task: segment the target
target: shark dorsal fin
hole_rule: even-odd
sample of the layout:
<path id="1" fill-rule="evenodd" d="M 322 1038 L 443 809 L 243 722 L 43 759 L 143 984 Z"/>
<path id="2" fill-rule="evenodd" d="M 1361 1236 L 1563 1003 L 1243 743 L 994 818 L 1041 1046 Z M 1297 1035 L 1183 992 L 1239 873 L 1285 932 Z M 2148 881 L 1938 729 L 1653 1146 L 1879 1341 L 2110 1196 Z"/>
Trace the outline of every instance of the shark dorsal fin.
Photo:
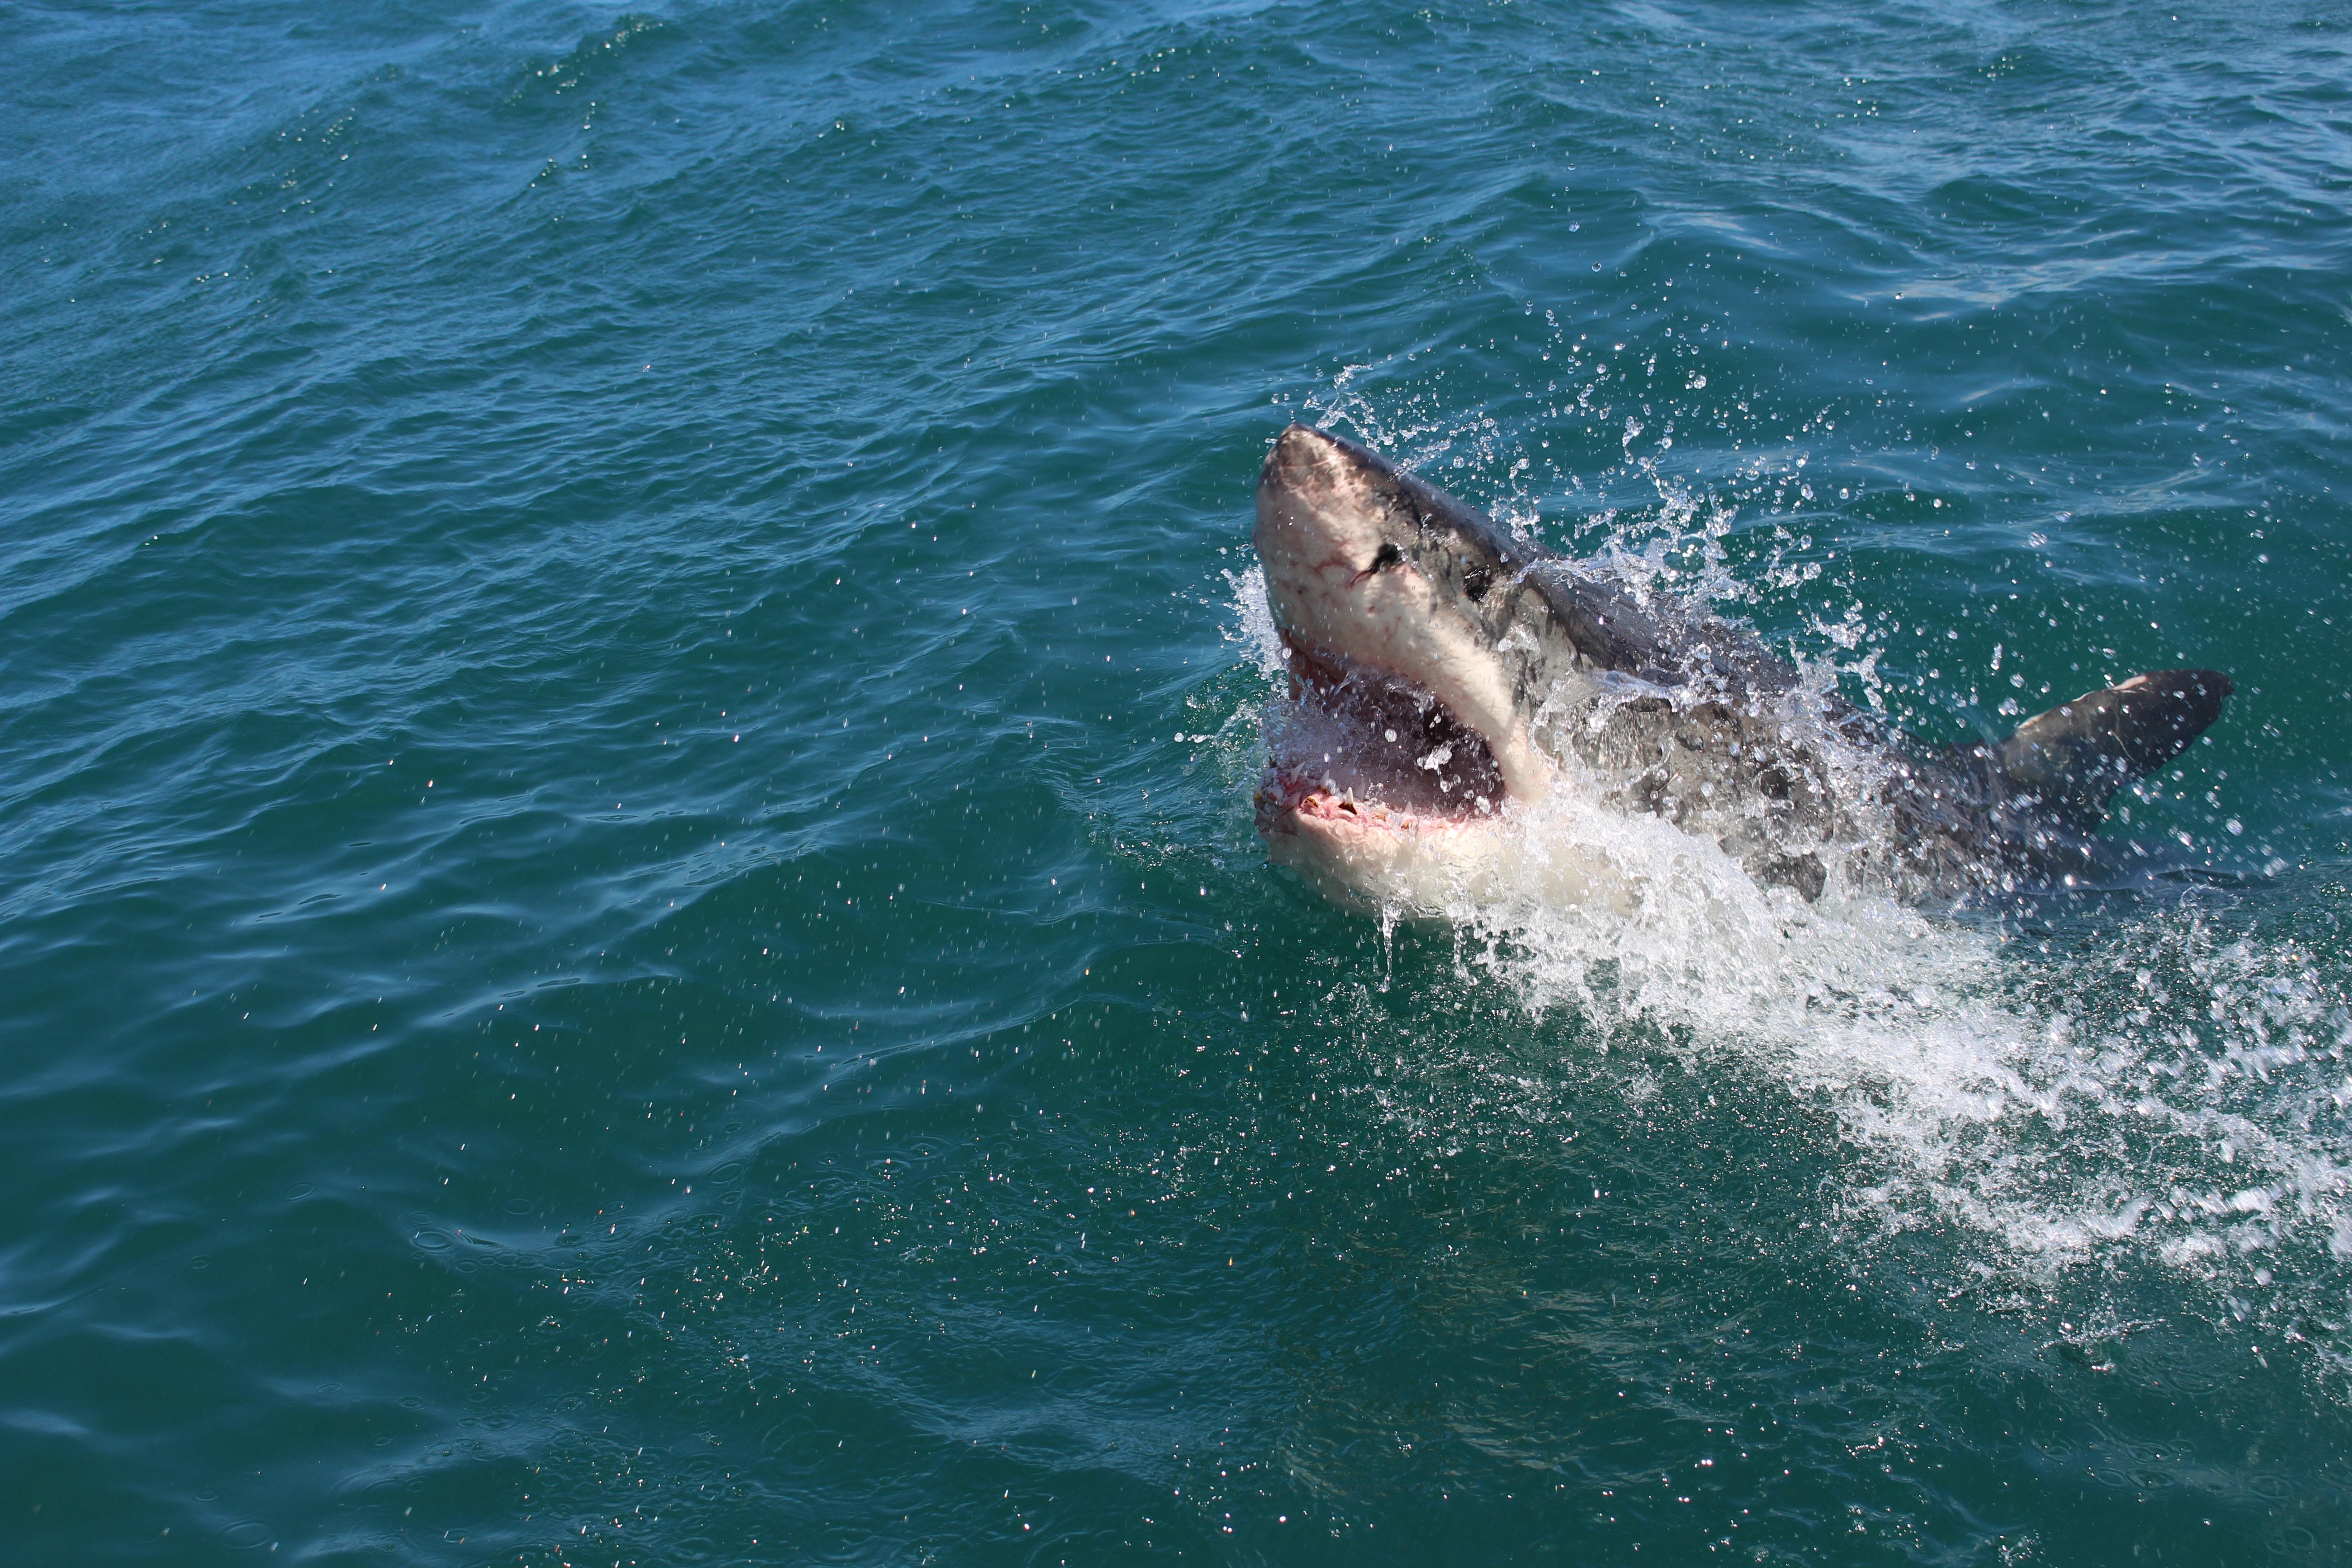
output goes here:
<path id="1" fill-rule="evenodd" d="M 2122 785 L 2157 772 L 2189 746 L 2216 719 L 2234 686 L 2229 677 L 2215 670 L 2191 668 L 2151 671 L 2074 700 L 2028 720 L 1991 752 L 1991 760 L 2013 794 L 2031 798 L 2058 817 L 2087 830 L 2103 820 L 2109 797 Z"/>

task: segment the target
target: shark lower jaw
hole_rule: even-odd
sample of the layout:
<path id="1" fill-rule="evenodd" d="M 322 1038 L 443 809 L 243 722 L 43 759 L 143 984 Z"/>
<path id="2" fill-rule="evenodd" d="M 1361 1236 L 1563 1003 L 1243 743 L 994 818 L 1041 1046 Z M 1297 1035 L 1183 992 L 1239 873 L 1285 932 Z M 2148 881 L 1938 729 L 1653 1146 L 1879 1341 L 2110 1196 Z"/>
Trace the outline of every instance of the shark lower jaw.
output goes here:
<path id="1" fill-rule="evenodd" d="M 1269 722 L 1270 760 L 1255 797 L 1258 829 L 1283 859 L 1320 853 L 1345 862 L 1379 861 L 1412 840 L 1428 847 L 1490 828 L 1511 796 L 1491 743 L 1426 689 L 1392 672 L 1364 667 L 1288 639 L 1291 700 Z"/>

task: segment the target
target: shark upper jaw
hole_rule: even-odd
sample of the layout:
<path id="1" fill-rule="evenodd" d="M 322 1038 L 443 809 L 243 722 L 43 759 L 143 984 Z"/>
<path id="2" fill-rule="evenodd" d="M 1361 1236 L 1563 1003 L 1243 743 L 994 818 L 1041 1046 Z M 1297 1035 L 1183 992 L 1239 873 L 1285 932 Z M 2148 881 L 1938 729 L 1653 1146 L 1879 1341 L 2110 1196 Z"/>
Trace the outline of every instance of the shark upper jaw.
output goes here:
<path id="1" fill-rule="evenodd" d="M 1344 888 L 1373 879 L 1404 837 L 1454 836 L 1490 826 L 1507 801 L 1541 798 L 1549 784 L 1550 764 L 1531 743 L 1508 671 L 1475 605 L 1461 589 L 1460 558 L 1495 553 L 1491 537 L 1444 538 L 1444 519 L 1430 519 L 1408 479 L 1379 457 L 1312 427 L 1294 425 L 1278 438 L 1261 473 L 1255 541 L 1290 668 L 1292 708 L 1269 736 L 1272 757 L 1256 795 L 1258 826 L 1277 856 Z"/>

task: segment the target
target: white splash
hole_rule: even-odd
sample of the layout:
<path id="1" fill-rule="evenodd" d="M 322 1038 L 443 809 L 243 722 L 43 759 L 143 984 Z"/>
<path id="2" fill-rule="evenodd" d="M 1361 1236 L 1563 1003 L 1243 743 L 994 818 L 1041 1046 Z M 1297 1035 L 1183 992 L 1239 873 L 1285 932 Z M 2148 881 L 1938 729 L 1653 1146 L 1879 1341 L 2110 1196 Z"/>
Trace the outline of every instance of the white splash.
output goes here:
<path id="1" fill-rule="evenodd" d="M 1973 1263 L 2050 1281 L 2083 1267 L 2153 1266 L 2190 1285 L 2212 1317 L 2261 1323 L 2287 1339 L 2341 1331 L 2352 1313 L 2352 964 L 2337 945 L 2273 932 L 2279 909 L 2200 889 L 2149 900 L 2123 915 L 2057 917 L 2059 936 L 1925 913 L 1836 880 L 1818 903 L 1758 885 L 1713 843 L 1598 805 L 1594 792 L 1566 788 L 1501 823 L 1506 847 L 1442 900 L 1473 971 L 1517 996 L 1533 1030 L 1565 1009 L 1604 1041 L 1636 1034 L 1649 1050 L 1686 1051 L 1719 1071 L 1725 1058 L 1831 1113 L 1858 1172 L 1835 1205 L 1850 1229 L 1882 1235 L 1929 1224 L 1974 1237 Z M 1715 598 L 1736 597 L 1718 545 L 1730 514 L 1660 482 L 1662 531 L 1638 542 L 1610 520 L 1601 552 L 1621 574 Z M 1386 428 L 1344 374 L 1323 407 L 1390 451 L 1420 437 L 1414 467 L 1443 481 L 1437 457 L 1485 433 L 1458 427 L 1440 437 Z M 1859 604 L 1813 626 L 1838 662 L 1806 668 L 1817 682 L 1855 673 L 1877 706 L 1876 650 L 1863 647 Z M 1282 670 L 1261 576 L 1231 577 L 1243 635 L 1263 673 Z M 2316 1359 L 2346 1372 L 2340 1352 L 2321 1345 Z"/>

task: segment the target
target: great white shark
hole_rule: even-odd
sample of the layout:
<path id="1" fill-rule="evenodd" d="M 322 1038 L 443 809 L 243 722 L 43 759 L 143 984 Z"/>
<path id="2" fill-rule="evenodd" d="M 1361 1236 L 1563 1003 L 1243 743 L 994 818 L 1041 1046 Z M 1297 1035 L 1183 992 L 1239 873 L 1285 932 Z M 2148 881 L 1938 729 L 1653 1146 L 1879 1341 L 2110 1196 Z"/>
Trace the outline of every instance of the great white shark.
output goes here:
<path id="1" fill-rule="evenodd" d="M 1816 900 L 1839 867 L 1915 900 L 1962 900 L 2095 874 L 2110 860 L 2097 837 L 2114 793 L 2168 763 L 2217 718 L 2232 682 L 2214 669 L 2151 670 L 2031 717 L 2003 740 L 1934 747 L 1811 681 L 1747 630 L 1688 604 L 1542 548 L 1376 453 L 1322 429 L 1294 423 L 1276 438 L 1259 476 L 1254 540 L 1290 676 L 1292 703 L 1255 795 L 1257 824 L 1272 855 L 1342 905 L 1432 916 L 1529 878 L 1528 857 L 1549 853 L 1555 862 L 1534 869 L 1549 896 L 1624 904 L 1641 895 L 1605 860 L 1548 850 L 1512 824 L 1562 789 L 1627 816 L 1652 818 L 1716 844 L 1756 881 Z"/>

